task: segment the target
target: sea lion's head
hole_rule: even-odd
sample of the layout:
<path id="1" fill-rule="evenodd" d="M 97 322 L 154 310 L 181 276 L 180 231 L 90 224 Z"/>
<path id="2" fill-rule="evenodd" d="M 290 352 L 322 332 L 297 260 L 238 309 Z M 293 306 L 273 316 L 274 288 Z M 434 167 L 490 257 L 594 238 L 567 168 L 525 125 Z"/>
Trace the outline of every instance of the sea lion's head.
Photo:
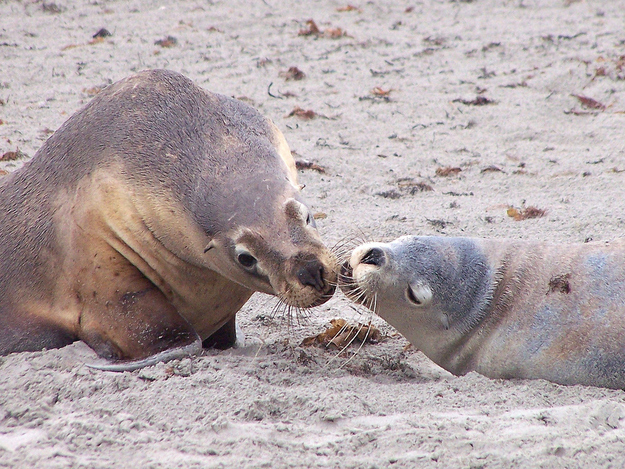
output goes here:
<path id="1" fill-rule="evenodd" d="M 214 233 L 211 241 L 206 248 L 206 253 L 217 266 L 217 270 L 230 279 L 253 290 L 275 295 L 290 306 L 305 308 L 324 304 L 333 294 L 336 286 L 337 262 L 334 255 L 322 242 L 316 228 L 314 219 L 307 206 L 294 193 L 280 197 L 274 197 L 268 206 L 256 206 L 251 214 L 247 209 L 254 206 L 253 202 L 241 209 L 228 220 L 227 228 Z M 257 185 L 248 185 L 248 194 L 258 190 Z M 255 196 L 259 201 L 268 199 L 269 194 Z M 244 202 L 247 196 L 237 201 Z"/>
<path id="2" fill-rule="evenodd" d="M 205 250 L 206 260 L 220 273 L 231 280 L 253 290 L 275 295 L 288 305 L 301 308 L 317 306 L 327 301 L 336 289 L 337 259 L 321 240 L 313 217 L 301 196 L 294 162 L 284 137 L 271 121 L 256 116 L 256 111 L 237 102 L 238 114 L 249 113 L 245 122 L 234 122 L 225 132 L 219 149 L 221 156 L 206 167 L 206 177 L 195 193 L 200 195 L 194 210 L 196 218 L 211 239 Z M 249 121 L 255 121 L 254 132 L 249 132 Z"/>
<path id="3" fill-rule="evenodd" d="M 131 147 L 124 151 L 134 157 L 124 159 L 128 175 L 143 192 L 142 203 L 137 205 L 143 220 L 149 220 L 150 230 L 172 255 L 189 264 L 209 269 L 251 290 L 274 294 L 291 306 L 305 308 L 321 304 L 331 297 L 335 289 L 337 270 L 335 258 L 322 242 L 312 217 L 300 194 L 295 163 L 285 138 L 273 123 L 249 105 L 232 98 L 204 91 L 179 78 L 170 84 L 159 81 L 149 88 L 150 99 L 129 117 L 132 121 L 133 137 L 123 141 Z M 145 117 L 158 112 L 156 125 L 144 125 Z M 137 150 L 136 142 L 150 141 Z M 146 152 L 142 159 L 134 156 L 137 152 Z M 126 87 L 135 94 L 130 82 Z M 117 100 L 127 96 L 120 93 Z M 171 111 L 163 112 L 161 106 Z"/>
<path id="4" fill-rule="evenodd" d="M 490 293 L 490 280 L 492 273 L 484 256 L 471 239 L 459 238 L 403 236 L 390 243 L 366 243 L 354 249 L 347 260 L 342 263 L 339 284 L 349 298 L 366 306 L 386 320 L 412 341 L 415 336 L 449 329 L 464 330 L 482 313 Z"/>
<path id="5" fill-rule="evenodd" d="M 416 268 L 407 268 L 398 256 L 397 243 L 379 243 L 373 242 L 363 244 L 355 248 L 341 266 L 339 281 L 342 290 L 350 299 L 367 307 L 393 324 L 393 317 L 409 315 L 412 311 L 416 314 L 422 313 L 433 301 L 433 292 L 426 277 L 418 266 L 424 264 L 419 262 L 414 263 Z"/>

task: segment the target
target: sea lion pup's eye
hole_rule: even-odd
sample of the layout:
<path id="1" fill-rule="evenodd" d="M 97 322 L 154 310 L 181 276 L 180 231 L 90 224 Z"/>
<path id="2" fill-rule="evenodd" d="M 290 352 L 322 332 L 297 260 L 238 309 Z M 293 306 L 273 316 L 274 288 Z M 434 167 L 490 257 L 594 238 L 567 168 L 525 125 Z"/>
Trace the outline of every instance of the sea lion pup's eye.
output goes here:
<path id="1" fill-rule="evenodd" d="M 416 284 L 409 284 L 406 290 L 406 296 L 408 300 L 412 303 L 417 306 L 424 306 L 430 303 L 432 297 L 432 293 L 429 286 L 418 283 Z"/>
<path id="2" fill-rule="evenodd" d="M 418 299 L 416 297 L 413 292 L 411 287 L 409 285 L 406 291 L 406 294 L 409 301 L 417 305 L 421 305 L 421 301 Z"/>

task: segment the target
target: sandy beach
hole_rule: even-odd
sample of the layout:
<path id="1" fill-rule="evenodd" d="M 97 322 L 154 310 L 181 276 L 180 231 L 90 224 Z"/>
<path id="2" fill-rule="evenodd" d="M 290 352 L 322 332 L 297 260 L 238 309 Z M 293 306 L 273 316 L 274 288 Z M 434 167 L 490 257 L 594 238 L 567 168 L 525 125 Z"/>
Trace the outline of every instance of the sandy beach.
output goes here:
<path id="1" fill-rule="evenodd" d="M 240 99 L 272 119 L 286 137 L 297 160 L 311 163 L 298 174 L 322 237 L 330 247 L 346 241 L 387 240 L 406 234 L 532 239 L 566 242 L 613 239 L 625 235 L 625 2 L 621 0 L 516 0 L 314 1 L 256 0 L 204 1 L 0 0 L 0 154 L 22 151 L 18 160 L 0 161 L 0 178 L 21 166 L 63 122 L 107 85 L 143 69 L 164 68 L 181 72 L 206 89 Z M 494 380 L 472 373 L 458 378 L 435 365 L 380 319 L 352 305 L 341 293 L 322 306 L 295 317 L 286 316 L 273 297 L 256 293 L 237 316 L 247 345 L 124 373 L 102 372 L 85 367 L 97 357 L 83 342 L 60 349 L 0 357 L 0 467 L 21 468 L 199 467 L 292 468 L 502 468 L 517 467 L 576 468 L 625 466 L 625 395 L 622 391 L 580 386 L 561 386 L 541 380 Z M 338 353 L 336 349 L 304 345 L 301 341 L 324 331 L 334 317 L 353 322 L 374 322 L 383 339 Z M 542 217 L 512 217 L 534 207 Z"/>

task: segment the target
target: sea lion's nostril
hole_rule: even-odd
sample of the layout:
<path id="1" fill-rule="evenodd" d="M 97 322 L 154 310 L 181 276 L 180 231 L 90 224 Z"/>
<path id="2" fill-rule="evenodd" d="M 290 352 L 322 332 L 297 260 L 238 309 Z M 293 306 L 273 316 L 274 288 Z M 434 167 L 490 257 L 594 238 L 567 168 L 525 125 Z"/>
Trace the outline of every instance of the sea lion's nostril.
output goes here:
<path id="1" fill-rule="evenodd" d="M 305 286 L 310 286 L 316 289 L 317 291 L 322 292 L 325 286 L 325 283 L 323 279 L 324 268 L 317 260 L 309 262 L 297 272 L 297 276 L 301 284 Z"/>
<path id="2" fill-rule="evenodd" d="M 383 250 L 379 248 L 374 247 L 364 254 L 360 262 L 363 264 L 367 264 L 371 265 L 382 266 L 385 260 L 385 256 Z"/>

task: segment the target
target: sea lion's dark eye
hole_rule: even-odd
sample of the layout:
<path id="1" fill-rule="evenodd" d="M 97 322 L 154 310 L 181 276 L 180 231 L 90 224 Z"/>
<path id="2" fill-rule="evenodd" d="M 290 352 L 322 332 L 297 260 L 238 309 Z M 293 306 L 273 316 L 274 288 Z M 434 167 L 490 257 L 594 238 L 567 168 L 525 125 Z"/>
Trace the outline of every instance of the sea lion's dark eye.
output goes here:
<path id="1" fill-rule="evenodd" d="M 408 300 L 417 305 L 421 305 L 421 301 L 418 299 L 416 297 L 411 287 L 410 286 L 407 288 L 407 292 L 406 292 Z"/>
<path id="2" fill-rule="evenodd" d="M 409 302 L 416 306 L 422 307 L 427 306 L 431 303 L 432 299 L 432 292 L 428 285 L 420 282 L 416 282 L 408 285 L 406 292 L 406 297 Z"/>
<path id="3" fill-rule="evenodd" d="M 255 258 L 251 255 L 246 253 L 242 253 L 237 256 L 238 263 L 239 262 L 243 267 L 247 268 L 251 268 L 255 266 L 257 262 L 256 258 Z"/>

